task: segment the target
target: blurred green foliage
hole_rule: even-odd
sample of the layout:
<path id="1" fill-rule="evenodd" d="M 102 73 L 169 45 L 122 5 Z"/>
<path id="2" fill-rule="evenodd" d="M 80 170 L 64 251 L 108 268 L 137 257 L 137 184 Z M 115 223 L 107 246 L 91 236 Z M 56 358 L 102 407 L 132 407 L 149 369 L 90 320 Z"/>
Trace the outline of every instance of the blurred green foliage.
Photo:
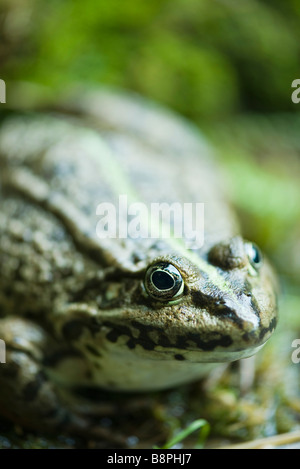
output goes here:
<path id="1" fill-rule="evenodd" d="M 245 0 L 238 2 L 231 0 L 153 0 L 149 2 L 134 0 L 129 2 L 84 0 L 3 0 L 0 7 L 0 57 L 1 75 L 8 80 L 12 78 L 38 82 L 59 88 L 71 82 L 80 81 L 95 83 L 107 83 L 134 90 L 168 105 L 196 120 L 223 118 L 234 112 L 246 110 L 279 111 L 294 109 L 290 97 L 290 84 L 299 71 L 300 40 L 300 9 L 298 0 L 275 1 L 265 0 Z"/>

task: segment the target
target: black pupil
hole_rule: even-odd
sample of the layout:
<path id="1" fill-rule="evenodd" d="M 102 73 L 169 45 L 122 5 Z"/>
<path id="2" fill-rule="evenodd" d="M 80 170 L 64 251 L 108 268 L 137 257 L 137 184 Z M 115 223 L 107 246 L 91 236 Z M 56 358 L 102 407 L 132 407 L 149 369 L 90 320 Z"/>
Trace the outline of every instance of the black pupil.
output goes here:
<path id="1" fill-rule="evenodd" d="M 261 259 L 261 258 L 260 254 L 258 250 L 254 245 L 252 248 L 252 261 L 257 264 L 260 263 Z"/>
<path id="2" fill-rule="evenodd" d="M 168 290 L 175 286 L 175 282 L 172 276 L 166 272 L 162 271 L 155 271 L 152 275 L 152 281 L 155 287 L 160 290 Z"/>

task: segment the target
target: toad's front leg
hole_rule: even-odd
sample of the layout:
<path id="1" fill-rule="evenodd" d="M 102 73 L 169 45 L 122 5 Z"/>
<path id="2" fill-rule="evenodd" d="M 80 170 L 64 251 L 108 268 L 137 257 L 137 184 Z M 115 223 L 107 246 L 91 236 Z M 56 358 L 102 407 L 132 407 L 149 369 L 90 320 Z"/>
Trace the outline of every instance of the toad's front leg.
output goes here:
<path id="1" fill-rule="evenodd" d="M 81 412 L 70 405 L 72 398 L 68 399 L 68 390 L 52 379 L 50 362 L 47 365 L 46 352 L 47 347 L 53 347 L 53 344 L 43 329 L 30 321 L 24 319 L 9 317 L 0 320 L 0 338 L 6 342 L 6 363 L 0 364 L 0 414 L 9 419 L 27 428 L 45 432 L 58 432 L 82 435 L 91 438 L 108 438 L 121 445 L 124 441 L 121 437 L 109 435 L 107 430 L 100 427 L 90 415 Z M 60 352 L 53 352 L 52 361 L 56 355 Z M 76 362 L 73 362 L 75 369 L 72 373 L 76 373 Z M 79 358 L 77 352 L 78 364 Z"/>

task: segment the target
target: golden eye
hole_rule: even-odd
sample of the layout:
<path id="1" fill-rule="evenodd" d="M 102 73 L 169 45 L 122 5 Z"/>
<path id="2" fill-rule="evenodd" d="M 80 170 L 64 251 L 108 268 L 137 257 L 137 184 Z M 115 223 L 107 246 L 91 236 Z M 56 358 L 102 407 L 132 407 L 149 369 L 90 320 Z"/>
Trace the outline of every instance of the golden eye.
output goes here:
<path id="1" fill-rule="evenodd" d="M 180 273 L 178 269 L 173 265 L 169 263 L 165 262 L 158 262 L 149 267 L 146 273 L 144 283 L 145 288 L 150 297 L 159 301 L 169 301 L 179 297 L 183 293 L 184 289 L 184 282 Z"/>

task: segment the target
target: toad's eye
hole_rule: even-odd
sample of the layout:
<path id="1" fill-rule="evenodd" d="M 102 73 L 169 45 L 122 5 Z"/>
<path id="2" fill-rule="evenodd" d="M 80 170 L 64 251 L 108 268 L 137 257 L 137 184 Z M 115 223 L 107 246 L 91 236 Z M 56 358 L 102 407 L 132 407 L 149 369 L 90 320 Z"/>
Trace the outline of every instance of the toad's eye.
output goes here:
<path id="1" fill-rule="evenodd" d="M 260 267 L 262 263 L 262 254 L 259 248 L 253 243 L 249 243 L 247 246 L 247 254 L 251 264 L 256 269 Z"/>
<path id="2" fill-rule="evenodd" d="M 183 293 L 184 289 L 184 282 L 181 275 L 179 271 L 176 267 L 169 263 L 165 262 L 159 262 L 149 267 L 146 273 L 144 283 L 145 288 L 150 297 L 159 301 L 170 301 L 174 299 L 179 297 Z"/>

